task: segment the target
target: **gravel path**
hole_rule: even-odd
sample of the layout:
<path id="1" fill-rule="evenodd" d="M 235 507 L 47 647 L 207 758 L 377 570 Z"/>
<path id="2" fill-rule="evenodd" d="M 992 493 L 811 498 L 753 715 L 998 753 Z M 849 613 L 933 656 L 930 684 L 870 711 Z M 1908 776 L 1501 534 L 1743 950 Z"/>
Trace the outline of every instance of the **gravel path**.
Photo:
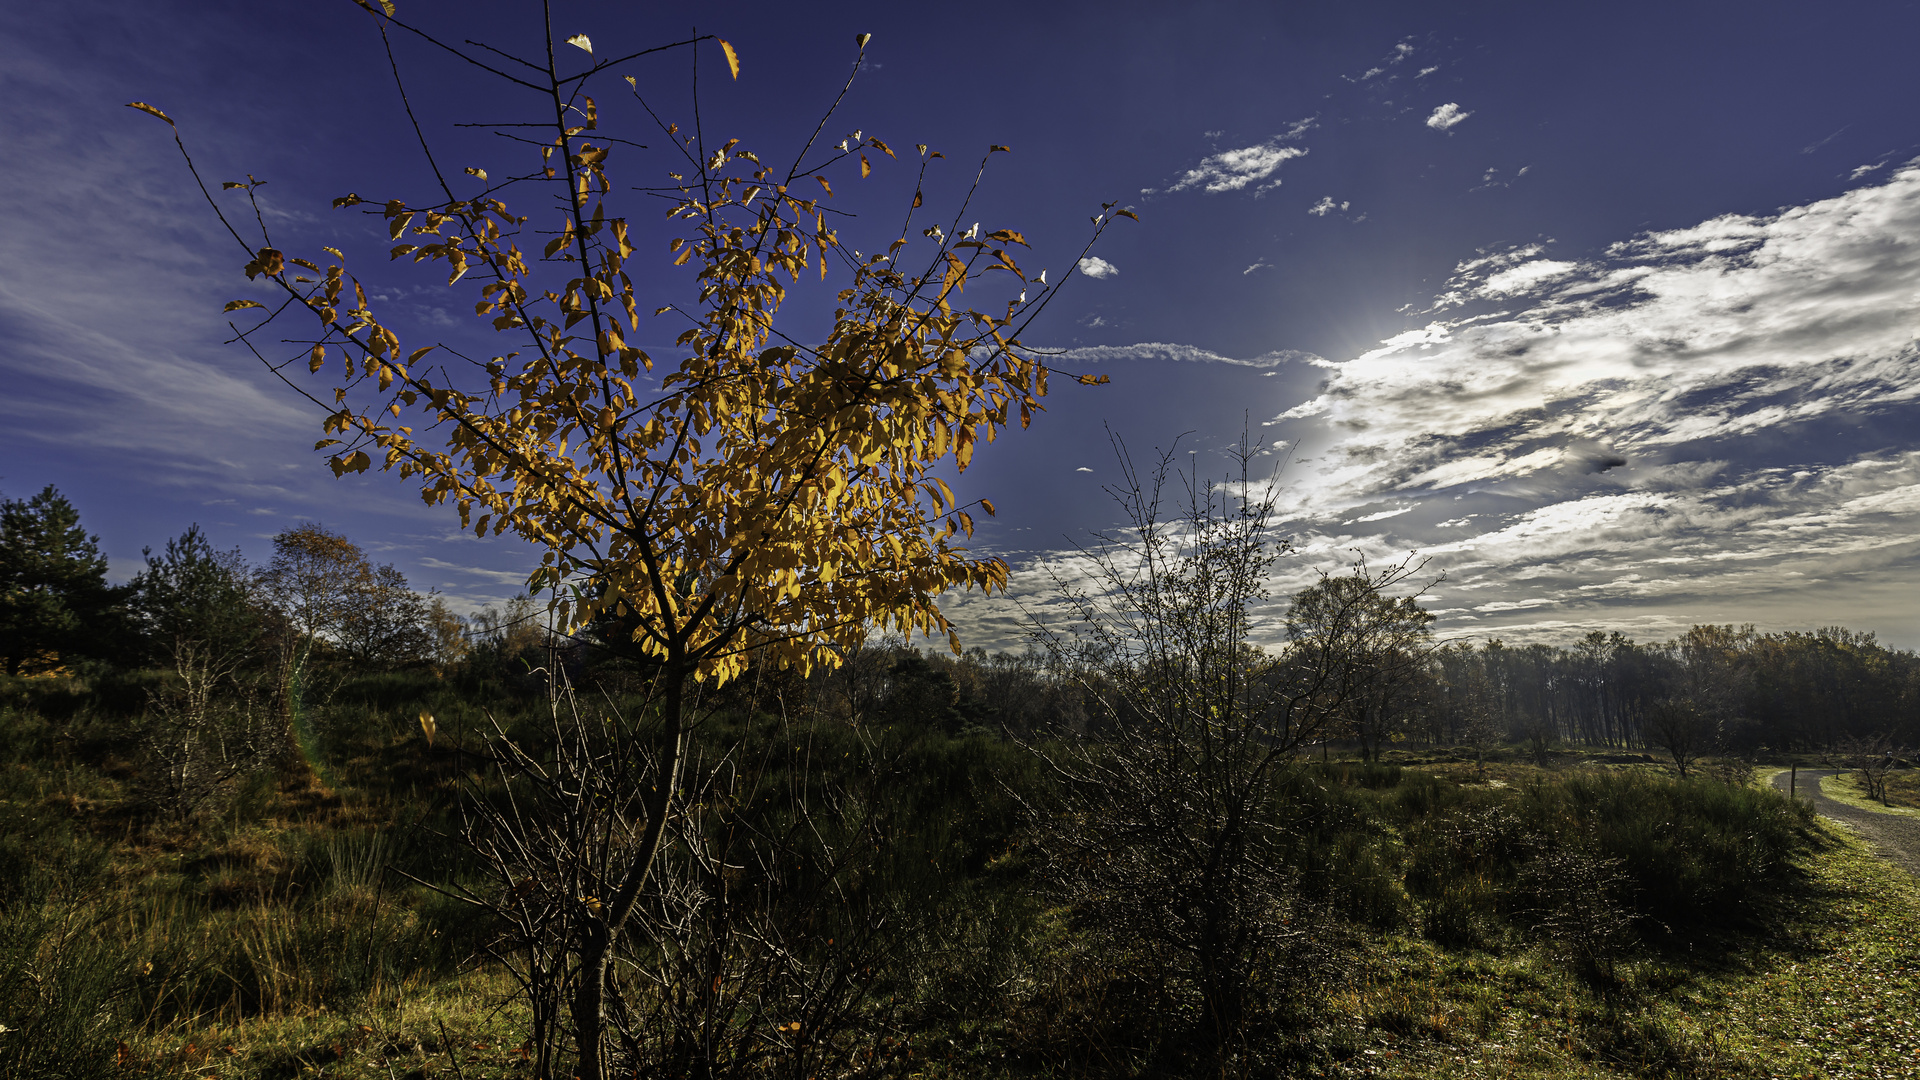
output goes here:
<path id="1" fill-rule="evenodd" d="M 1920 816 L 1873 812 L 1842 804 L 1824 796 L 1819 789 L 1819 779 L 1837 774 L 1835 770 L 1803 770 L 1798 773 L 1796 791 L 1797 797 L 1810 803 L 1817 812 L 1844 824 L 1868 839 L 1885 858 L 1911 873 L 1920 876 Z M 1788 790 L 1790 774 L 1782 771 L 1773 778 L 1773 786 L 1784 792 Z"/>

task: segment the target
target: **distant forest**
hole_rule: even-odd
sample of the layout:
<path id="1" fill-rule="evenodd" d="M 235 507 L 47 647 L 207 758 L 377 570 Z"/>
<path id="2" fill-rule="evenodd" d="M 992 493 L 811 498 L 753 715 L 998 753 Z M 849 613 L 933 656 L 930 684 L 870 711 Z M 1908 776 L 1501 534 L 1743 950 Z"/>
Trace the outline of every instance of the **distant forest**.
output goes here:
<path id="1" fill-rule="evenodd" d="M 1670 642 L 1643 642 L 1595 630 L 1573 645 L 1433 642 L 1429 615 L 1405 599 L 1376 598 L 1363 638 L 1342 642 L 1357 673 L 1333 723 L 1321 735 L 1370 759 L 1396 742 L 1459 746 L 1522 743 L 1538 751 L 1560 744 L 1664 751 L 1684 768 L 1705 754 L 1828 751 L 1847 743 L 1920 743 L 1920 657 L 1842 627 L 1767 633 L 1750 626 L 1699 625 Z M 50 486 L 31 499 L 0 502 L 0 659 L 8 676 L 32 676 L 86 668 L 278 668 L 282 683 L 304 672 L 307 697 L 346 674 L 428 668 L 442 675 L 472 661 L 517 657 L 527 670 L 553 645 L 574 673 L 599 667 L 594 628 L 563 642 L 545 640 L 543 605 L 528 597 L 462 616 L 435 595 L 414 591 L 396 567 L 375 564 L 350 540 L 313 523 L 280 533 L 268 565 L 251 566 L 237 549 L 217 550 L 197 525 L 147 556 L 147 566 L 124 586 L 108 585 L 105 560 L 70 502 Z M 857 719 L 911 720 L 947 729 L 1032 733 L 1087 724 L 1085 673 L 1069 679 L 1058 655 L 1036 647 L 1023 653 L 923 653 L 891 638 L 872 643 L 837 670 L 813 675 L 814 690 Z M 1302 651 L 1315 637 L 1312 603 L 1358 578 L 1334 578 L 1294 599 L 1287 648 Z M 600 674 L 618 679 L 616 663 Z"/>
<path id="2" fill-rule="evenodd" d="M 1696 626 L 1676 641 L 1640 644 L 1618 633 L 1591 632 L 1573 647 L 1458 642 L 1433 648 L 1423 669 L 1399 688 L 1376 730 L 1352 717 L 1336 739 L 1367 754 L 1398 742 L 1453 746 L 1490 738 L 1493 742 L 1667 750 L 1670 743 L 1691 739 L 1694 752 L 1826 751 L 1850 740 L 1883 736 L 1910 745 L 1920 733 L 1920 658 L 1910 651 L 1885 648 L 1870 635 L 1830 626 L 1813 632 L 1760 633 L 1751 627 Z M 876 682 L 863 692 L 877 713 L 903 714 L 931 709 L 957 729 L 975 725 L 1029 732 L 1081 714 L 1078 701 L 1066 700 L 1042 653 L 990 654 L 976 648 L 959 657 L 915 652 L 897 641 L 827 679 L 830 683 Z"/>

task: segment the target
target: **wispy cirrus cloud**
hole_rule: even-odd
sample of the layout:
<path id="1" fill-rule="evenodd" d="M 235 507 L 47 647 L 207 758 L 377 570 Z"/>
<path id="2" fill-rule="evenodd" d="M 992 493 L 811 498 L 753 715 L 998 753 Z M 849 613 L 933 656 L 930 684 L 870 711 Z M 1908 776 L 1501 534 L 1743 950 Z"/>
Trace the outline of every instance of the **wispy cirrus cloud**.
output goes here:
<path id="1" fill-rule="evenodd" d="M 1410 57 L 1418 50 L 1410 41 L 1404 40 L 1397 43 L 1387 55 L 1357 76 L 1341 76 L 1348 82 L 1367 82 L 1387 74 Z"/>
<path id="2" fill-rule="evenodd" d="M 264 558 L 272 535 L 300 521 L 320 520 L 380 554 L 409 548 L 382 538 L 417 530 L 447 516 L 386 477 L 335 478 L 313 451 L 327 409 L 287 389 L 246 350 L 224 342 L 255 320 L 221 313 L 230 298 L 270 299 L 267 286 L 239 272 L 247 254 L 220 228 L 179 157 L 167 123 L 121 106 L 130 99 L 153 100 L 171 112 L 215 194 L 248 232 L 253 210 L 217 183 L 256 169 L 276 182 L 260 192 L 260 216 L 277 246 L 311 251 L 324 242 L 358 254 L 385 240 L 385 231 L 358 215 L 328 214 L 328 199 L 340 190 L 273 133 L 280 129 L 259 96 L 231 94 L 208 75 L 240 53 L 259 20 L 199 19 L 168 3 L 125 10 L 94 0 L 37 10 L 0 37 L 0 89 L 19 106 L 0 113 L 0 200 L 10 224 L 0 243 L 0 452 L 7 495 L 56 482 L 100 533 L 116 579 L 143 568 L 138 552 L 197 521 L 220 548 L 240 543 L 251 558 Z M 441 291 L 392 284 L 377 269 L 384 259 L 357 264 L 370 297 L 414 326 L 443 327 L 457 306 Z M 345 61 L 339 107 L 347 114 L 366 113 L 353 63 Z M 282 341 L 291 323 L 253 338 L 276 361 L 299 347 Z M 511 566 L 527 562 L 525 547 L 503 539 L 480 550 Z M 436 585 L 409 551 L 397 560 L 421 588 Z M 115 32 L 93 34 L 109 18 Z"/>
<path id="3" fill-rule="evenodd" d="M 1195 346 L 1161 342 L 1142 342 L 1129 345 L 1090 346 L 1067 349 L 1049 355 L 1049 359 L 1058 359 L 1079 362 L 1104 362 L 1148 360 L 1219 363 L 1261 368 L 1269 368 L 1287 364 L 1313 364 L 1326 362 L 1316 354 L 1295 350 L 1278 350 L 1250 358 L 1235 358 Z"/>
<path id="4" fill-rule="evenodd" d="M 1306 156 L 1308 149 L 1292 144 L 1314 126 L 1314 118 L 1309 117 L 1295 122 L 1286 131 L 1255 145 L 1223 151 L 1207 156 L 1172 183 L 1158 192 L 1150 188 L 1142 189 L 1142 194 L 1170 194 L 1196 189 L 1211 193 L 1223 193 L 1253 187 L 1257 195 L 1280 185 L 1280 181 L 1276 174 L 1287 161 Z"/>

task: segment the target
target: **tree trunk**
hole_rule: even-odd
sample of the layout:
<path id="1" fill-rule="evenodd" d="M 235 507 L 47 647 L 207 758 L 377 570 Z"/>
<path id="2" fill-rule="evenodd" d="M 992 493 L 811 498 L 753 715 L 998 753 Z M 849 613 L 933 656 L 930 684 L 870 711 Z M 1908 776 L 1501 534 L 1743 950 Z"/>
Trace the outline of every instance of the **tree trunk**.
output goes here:
<path id="1" fill-rule="evenodd" d="M 587 931 L 581 943 L 580 969 L 572 1008 L 578 1052 L 575 1080 L 605 1080 L 605 1063 L 602 1058 L 606 985 L 611 963 L 613 946 L 635 906 L 665 837 L 667 821 L 678 789 L 686 741 L 683 710 L 686 675 L 685 665 L 670 662 L 664 677 L 662 711 L 666 724 L 656 788 L 647 802 L 648 817 L 638 854 L 614 896 L 603 902 L 599 912 L 587 912 Z"/>
<path id="2" fill-rule="evenodd" d="M 306 722 L 302 714 L 303 682 L 312 647 L 303 648 L 298 641 L 283 644 L 280 651 L 277 675 L 278 689 L 276 704 L 279 718 L 281 748 L 277 755 L 281 780 L 284 787 L 291 790 L 305 789 L 314 784 L 318 778 L 301 739 L 300 726 Z"/>

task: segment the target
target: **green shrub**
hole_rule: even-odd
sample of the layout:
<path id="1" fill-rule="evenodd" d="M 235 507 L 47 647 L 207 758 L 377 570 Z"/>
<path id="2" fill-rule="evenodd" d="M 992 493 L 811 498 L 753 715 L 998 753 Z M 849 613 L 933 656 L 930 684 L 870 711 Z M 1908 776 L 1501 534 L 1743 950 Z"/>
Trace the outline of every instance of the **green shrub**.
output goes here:
<path id="1" fill-rule="evenodd" d="M 1722 926 L 1752 918 L 1752 906 L 1764 887 L 1787 874 L 1793 853 L 1806 847 L 1813 835 L 1811 810 L 1771 790 L 1733 786 L 1702 779 L 1680 780 L 1631 771 L 1595 772 L 1528 786 L 1516 803 L 1516 811 L 1555 846 L 1579 850 L 1598 858 L 1617 861 L 1629 894 L 1627 902 L 1642 922 L 1641 931 L 1671 938 L 1708 924 Z"/>
<path id="2" fill-rule="evenodd" d="M 1276 814 L 1294 838 L 1289 857 L 1306 895 L 1328 902 L 1349 918 L 1383 930 L 1417 919 L 1434 941 L 1458 947 L 1492 947 L 1512 932 L 1552 940 L 1585 963 L 1619 952 L 1628 936 L 1614 912 L 1655 943 L 1678 943 L 1696 938 L 1699 929 L 1754 916 L 1760 900 L 1789 873 L 1792 858 L 1814 837 L 1811 811 L 1771 791 L 1698 779 L 1682 781 L 1641 771 L 1580 771 L 1542 779 L 1519 788 L 1472 787 L 1390 766 L 1355 764 L 1303 768 L 1291 780 Z"/>

